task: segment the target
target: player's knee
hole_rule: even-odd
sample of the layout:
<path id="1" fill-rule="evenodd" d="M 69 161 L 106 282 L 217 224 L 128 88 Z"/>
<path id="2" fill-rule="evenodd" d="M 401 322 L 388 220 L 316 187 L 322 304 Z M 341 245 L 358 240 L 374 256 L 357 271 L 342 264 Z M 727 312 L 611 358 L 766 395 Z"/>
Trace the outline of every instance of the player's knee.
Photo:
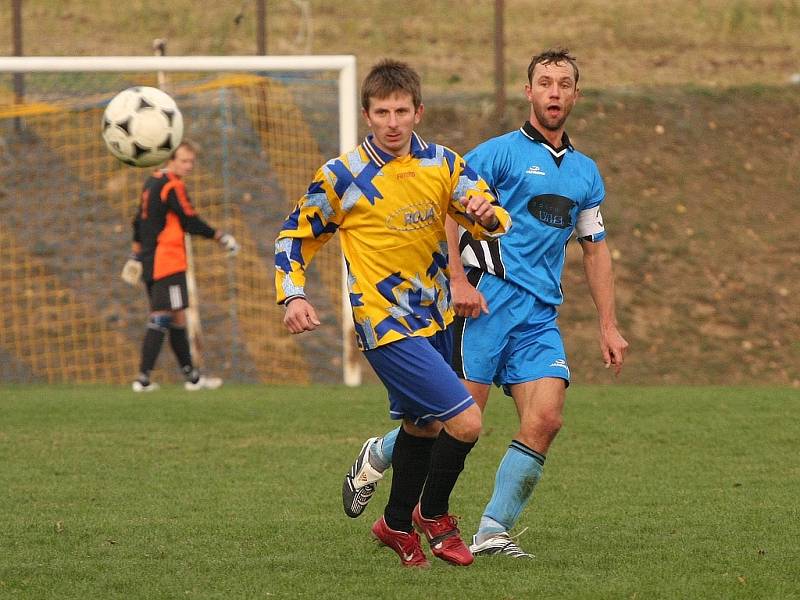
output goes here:
<path id="1" fill-rule="evenodd" d="M 481 433 L 482 421 L 481 412 L 477 405 L 473 404 L 470 408 L 460 413 L 451 419 L 445 422 L 444 427 L 451 436 L 462 441 L 469 442 L 477 440 Z"/>
<path id="2" fill-rule="evenodd" d="M 552 439 L 558 434 L 563 424 L 563 417 L 560 411 L 547 411 L 536 414 L 534 418 L 529 419 L 521 424 L 523 432 L 538 438 L 543 436 Z"/>
<path id="3" fill-rule="evenodd" d="M 156 313 L 150 315 L 148 326 L 150 328 L 157 329 L 166 332 L 169 328 L 172 322 L 172 318 L 171 314 L 167 313 Z"/>

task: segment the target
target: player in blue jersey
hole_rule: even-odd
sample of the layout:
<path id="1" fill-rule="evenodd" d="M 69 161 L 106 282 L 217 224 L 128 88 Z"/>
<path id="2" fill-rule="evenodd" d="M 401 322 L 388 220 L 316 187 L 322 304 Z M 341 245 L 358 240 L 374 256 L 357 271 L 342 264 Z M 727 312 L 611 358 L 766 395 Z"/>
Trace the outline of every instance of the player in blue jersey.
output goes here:
<path id="1" fill-rule="evenodd" d="M 481 411 L 449 365 L 452 346 L 448 327 L 454 316 L 448 285 L 446 219 L 448 214 L 478 239 L 493 239 L 509 229 L 508 213 L 497 205 L 487 186 L 456 153 L 442 146 L 427 143 L 412 131 L 423 115 L 419 76 L 407 64 L 385 60 L 372 68 L 362 84 L 362 111 L 371 133 L 360 146 L 324 164 L 278 234 L 275 252 L 277 301 L 286 306 L 284 323 L 294 335 L 315 329 L 321 323 L 305 292 L 306 267 L 320 247 L 338 231 L 348 273 L 348 288 L 358 340 L 366 358 L 389 392 L 390 416 L 403 421 L 393 442 L 394 477 L 384 514 L 371 526 L 374 537 L 395 551 L 405 566 L 428 566 L 415 526 L 426 535 L 434 555 L 455 565 L 470 565 L 474 558 L 461 538 L 455 518 L 449 514 L 449 497 L 481 429 Z"/>
<path id="2" fill-rule="evenodd" d="M 557 321 L 557 307 L 563 301 L 560 283 L 567 243 L 574 233 L 583 249 L 584 272 L 599 316 L 600 349 L 605 365 L 620 373 L 628 344 L 617 328 L 612 263 L 600 209 L 605 197 L 604 183 L 594 162 L 573 147 L 565 131 L 565 123 L 578 97 L 579 72 L 574 58 L 565 50 L 548 50 L 531 59 L 525 91 L 531 107 L 529 120 L 518 130 L 487 141 L 465 155 L 465 159 L 491 186 L 515 223 L 509 234 L 495 241 L 478 241 L 454 223 L 447 224 L 451 256 L 461 255 L 461 261 L 451 260 L 451 289 L 456 310 L 452 364 L 481 409 L 485 407 L 492 383 L 499 385 L 514 399 L 521 425 L 499 465 L 492 497 L 486 507 L 470 548 L 474 555 L 500 555 L 529 558 L 510 535 L 542 475 L 546 455 L 560 428 L 570 372 Z M 359 489 L 361 512 L 392 459 L 392 445 L 396 435 L 394 430 L 381 438 L 369 438 L 347 477 L 368 482 Z"/>

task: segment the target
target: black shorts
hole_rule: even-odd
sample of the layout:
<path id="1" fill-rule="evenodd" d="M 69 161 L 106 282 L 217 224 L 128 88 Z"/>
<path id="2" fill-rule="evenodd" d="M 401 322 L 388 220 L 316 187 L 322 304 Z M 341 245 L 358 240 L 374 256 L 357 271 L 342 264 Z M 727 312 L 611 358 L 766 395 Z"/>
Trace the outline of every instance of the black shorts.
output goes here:
<path id="1" fill-rule="evenodd" d="M 150 304 L 151 311 L 171 311 L 185 309 L 188 305 L 188 297 L 186 276 L 185 272 L 179 272 L 159 280 L 147 282 L 147 288 Z"/>

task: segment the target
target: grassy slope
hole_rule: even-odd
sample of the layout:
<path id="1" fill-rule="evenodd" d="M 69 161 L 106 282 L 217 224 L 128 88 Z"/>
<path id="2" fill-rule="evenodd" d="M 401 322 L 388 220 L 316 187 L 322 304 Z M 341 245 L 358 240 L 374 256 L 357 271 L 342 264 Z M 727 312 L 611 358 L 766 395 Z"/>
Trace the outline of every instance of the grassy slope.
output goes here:
<path id="1" fill-rule="evenodd" d="M 605 212 L 617 258 L 620 320 L 633 345 L 626 382 L 758 382 L 800 385 L 800 323 L 797 319 L 798 259 L 792 240 L 796 233 L 800 116 L 797 87 L 784 85 L 800 66 L 800 0 L 619 1 L 589 0 L 549 5 L 545 11 L 521 0 L 506 0 L 506 21 L 508 94 L 512 101 L 506 126 L 516 126 L 526 114 L 518 99 L 529 54 L 545 45 L 559 43 L 572 47 L 582 60 L 584 96 L 569 126 L 577 146 L 596 158 L 606 178 L 610 201 Z M 396 2 L 378 0 L 368 3 L 369 12 L 355 14 L 333 2 L 312 2 L 312 36 L 302 36 L 295 4 L 268 2 L 268 47 L 272 53 L 356 53 L 362 72 L 376 57 L 394 53 L 411 61 L 424 75 L 428 110 L 422 132 L 463 152 L 499 128 L 485 118 L 491 106 L 491 2 L 462 2 L 455 16 L 452 2 L 411 0 L 399 15 Z M 252 53 L 254 48 L 254 3 L 214 4 L 199 9 L 187 0 L 171 2 L 129 1 L 121 7 L 96 0 L 24 0 L 25 44 L 28 54 L 149 54 L 152 37 L 168 37 L 170 54 Z M 564 286 L 568 296 L 562 320 L 577 381 L 602 382 L 609 378 L 598 366 L 592 309 L 581 278 L 579 259 L 573 247 Z M 10 3 L 0 3 L 0 22 L 8 22 Z M 245 18 L 237 27 L 232 19 L 243 5 Z"/>
<path id="2" fill-rule="evenodd" d="M 800 70 L 800 2 L 796 0 L 646 0 L 580 0 L 541 6 L 526 0 L 506 0 L 507 74 L 510 80 L 522 77 L 530 55 L 545 45 L 563 44 L 573 48 L 586 64 L 586 85 L 593 88 L 626 85 L 695 83 L 721 86 L 748 83 L 784 84 L 790 74 Z M 357 8 L 328 0 L 309 1 L 311 34 L 307 34 L 296 3 L 268 0 L 267 51 L 276 54 L 357 54 L 362 71 L 380 55 L 404 56 L 420 68 L 428 84 L 444 90 L 462 91 L 489 90 L 492 85 L 492 1 L 410 0 L 399 4 L 393 0 L 371 0 Z M 170 54 L 251 54 L 255 52 L 255 2 L 206 3 L 201 7 L 191 0 L 129 0 L 121 5 L 100 0 L 24 0 L 25 44 L 27 55 L 121 54 L 150 54 L 152 38 L 168 38 Z M 10 1 L 0 3 L 0 23 L 10 23 Z M 243 18 L 237 26 L 233 20 L 243 8 Z"/>
<path id="3" fill-rule="evenodd" d="M 383 388 L 369 385 L 359 389 L 232 386 L 213 393 L 188 394 L 174 386 L 142 398 L 121 387 L 0 387 L 0 411 L 4 416 L 0 440 L 0 546 L 0 597 L 27 598 L 453 598 L 797 598 L 797 463 L 774 458 L 793 456 L 799 424 L 784 417 L 794 407 L 793 389 L 577 386 L 571 390 L 564 430 L 549 455 L 545 475 L 520 525 L 530 527 L 519 542 L 538 555 L 534 564 L 485 559 L 468 569 L 455 569 L 439 562 L 422 575 L 400 569 L 396 555 L 372 546 L 367 532 L 390 488 L 385 482 L 363 518 L 351 521 L 342 514 L 339 493 L 342 475 L 364 438 L 388 428 Z M 488 407 L 485 431 L 457 488 L 451 509 L 461 515 L 465 536 L 472 533 L 487 498 L 495 469 L 517 421 L 510 403 L 497 394 Z"/>
<path id="4" fill-rule="evenodd" d="M 800 102 L 796 89 L 747 87 L 716 91 L 700 88 L 654 88 L 637 91 L 590 91 L 577 106 L 569 130 L 576 146 L 596 159 L 605 177 L 609 201 L 604 214 L 616 263 L 620 321 L 633 346 L 625 377 L 629 381 L 658 381 L 666 383 L 757 382 L 786 384 L 800 381 L 800 323 L 797 316 L 799 258 L 795 250 L 796 206 L 800 177 L 796 165 L 800 157 Z M 595 312 L 583 280 L 579 249 L 573 244 L 564 281 L 566 300 L 561 316 L 577 380 L 599 382 L 609 380 L 597 362 Z M 449 135 L 449 131 L 464 131 L 457 124 L 474 123 L 479 116 L 467 105 L 437 109 L 433 102 L 427 115 L 427 133 L 464 150 L 495 132 L 488 123 L 470 137 Z M 510 117 L 520 123 L 528 115 L 521 103 Z"/>

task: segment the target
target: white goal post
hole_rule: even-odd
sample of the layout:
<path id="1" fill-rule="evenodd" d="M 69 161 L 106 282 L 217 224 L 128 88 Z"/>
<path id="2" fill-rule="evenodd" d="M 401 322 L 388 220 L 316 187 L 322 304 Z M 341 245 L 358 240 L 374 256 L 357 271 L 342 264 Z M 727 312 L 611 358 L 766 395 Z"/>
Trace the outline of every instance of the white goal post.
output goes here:
<path id="1" fill-rule="evenodd" d="M 350 55 L 314 56 L 114 56 L 92 57 L 0 57 L 0 76 L 4 73 L 128 72 L 182 72 L 260 72 L 317 71 L 338 72 L 338 143 L 340 153 L 348 151 L 357 145 L 358 95 L 356 76 L 356 58 Z M 341 358 L 343 383 L 350 386 L 360 385 L 362 376 L 358 349 L 356 345 L 351 310 L 348 299 L 347 282 L 344 261 L 341 261 L 341 330 L 343 354 Z M 308 172 L 306 176 L 309 182 L 314 172 Z"/>

